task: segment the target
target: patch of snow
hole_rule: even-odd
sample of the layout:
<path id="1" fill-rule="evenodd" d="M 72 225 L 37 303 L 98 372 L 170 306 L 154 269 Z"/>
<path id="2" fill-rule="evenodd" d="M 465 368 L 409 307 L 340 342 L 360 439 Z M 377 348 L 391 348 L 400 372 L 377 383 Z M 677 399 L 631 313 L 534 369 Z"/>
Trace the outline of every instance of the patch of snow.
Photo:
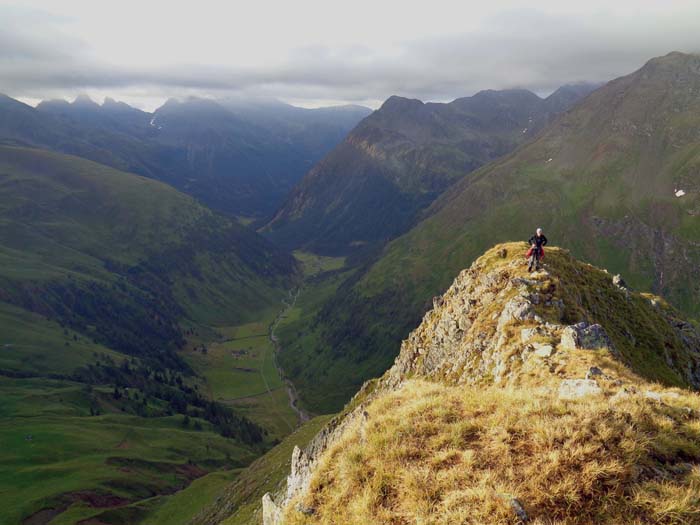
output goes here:
<path id="1" fill-rule="evenodd" d="M 684 190 L 680 189 L 676 190 L 675 189 L 674 193 L 676 197 L 681 197 L 685 195 L 686 193 Z"/>
<path id="2" fill-rule="evenodd" d="M 155 116 L 151 119 L 150 124 L 150 126 L 154 127 L 160 130 L 161 128 L 162 130 L 162 126 L 158 125 L 157 126 L 155 122 L 156 118 Z"/>

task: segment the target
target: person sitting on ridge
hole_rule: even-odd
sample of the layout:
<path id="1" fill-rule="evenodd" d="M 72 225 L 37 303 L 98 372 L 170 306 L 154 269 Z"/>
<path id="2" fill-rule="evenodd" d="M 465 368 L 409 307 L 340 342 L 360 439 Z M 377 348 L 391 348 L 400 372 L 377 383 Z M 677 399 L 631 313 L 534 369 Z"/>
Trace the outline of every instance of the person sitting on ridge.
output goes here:
<path id="1" fill-rule="evenodd" d="M 539 263 L 544 254 L 543 246 L 547 245 L 548 241 L 541 228 L 537 228 L 536 234 L 531 237 L 528 242 L 531 246 L 527 253 L 528 263 L 528 271 L 532 271 L 533 267 L 538 271 L 540 267 Z"/>

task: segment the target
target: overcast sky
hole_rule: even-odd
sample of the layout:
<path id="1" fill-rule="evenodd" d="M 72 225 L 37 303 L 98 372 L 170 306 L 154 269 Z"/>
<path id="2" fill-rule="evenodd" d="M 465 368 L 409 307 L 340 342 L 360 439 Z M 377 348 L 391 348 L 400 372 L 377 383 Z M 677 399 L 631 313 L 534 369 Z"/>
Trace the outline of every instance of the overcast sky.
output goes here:
<path id="1" fill-rule="evenodd" d="M 443 102 L 487 88 L 525 87 L 544 95 L 565 82 L 603 81 L 632 72 L 652 57 L 673 51 L 700 52 L 700 1 L 645 0 L 521 1 L 484 0 L 480 2 L 433 0 L 419 2 L 384 0 L 272 0 L 224 1 L 122 0 L 118 2 L 66 0 L 0 0 L 0 92 L 31 102 L 45 98 L 70 98 L 84 92 L 99 100 L 108 95 L 146 109 L 154 109 L 167 98 L 196 95 L 220 97 L 235 93 L 271 96 L 309 107 L 337 103 L 359 103 L 375 107 L 391 94 Z"/>

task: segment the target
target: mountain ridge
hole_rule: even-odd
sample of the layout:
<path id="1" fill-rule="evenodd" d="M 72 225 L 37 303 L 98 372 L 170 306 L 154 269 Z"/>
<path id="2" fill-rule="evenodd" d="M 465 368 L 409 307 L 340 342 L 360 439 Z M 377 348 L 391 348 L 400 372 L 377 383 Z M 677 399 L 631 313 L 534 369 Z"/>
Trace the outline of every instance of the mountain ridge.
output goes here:
<path id="1" fill-rule="evenodd" d="M 234 111 L 215 99 L 192 98 L 182 101 L 171 99 L 151 114 L 108 99 L 102 105 L 79 98 L 71 102 L 63 100 L 44 101 L 34 108 L 3 95 L 0 105 L 0 141 L 76 155 L 125 171 L 161 180 L 197 198 L 208 206 L 228 214 L 261 220 L 274 210 L 292 185 L 318 159 L 335 145 L 370 110 L 360 107 L 308 110 L 284 104 L 268 107 L 249 103 Z M 164 128 L 158 119 L 171 119 L 172 126 Z"/>
<path id="2" fill-rule="evenodd" d="M 346 523 L 389 522 L 464 523 L 609 523 L 654 521 L 673 523 L 696 518 L 700 449 L 694 441 L 700 416 L 700 334 L 661 298 L 628 290 L 622 281 L 603 270 L 580 262 L 560 248 L 548 248 L 543 271 L 527 273 L 522 255 L 525 243 L 496 245 L 459 274 L 445 294 L 434 299 L 432 308 L 405 341 L 393 366 L 382 377 L 367 382 L 343 411 L 303 449 L 295 448 L 285 492 L 263 497 L 263 524 L 273 525 L 335 521 Z M 696 393 L 667 386 L 695 387 Z M 658 490 L 667 482 L 674 490 Z"/>
<path id="3" fill-rule="evenodd" d="M 331 254 L 346 254 L 359 250 L 376 248 L 405 231 L 417 220 L 423 210 L 450 185 L 482 165 L 513 150 L 517 145 L 529 139 L 568 102 L 541 97 L 527 90 L 513 89 L 500 91 L 488 90 L 447 103 L 434 103 L 394 96 L 386 100 L 379 109 L 359 123 L 340 144 L 306 174 L 271 220 L 262 230 L 268 237 L 288 248 L 301 248 Z M 578 96 L 586 94 L 582 86 Z"/>

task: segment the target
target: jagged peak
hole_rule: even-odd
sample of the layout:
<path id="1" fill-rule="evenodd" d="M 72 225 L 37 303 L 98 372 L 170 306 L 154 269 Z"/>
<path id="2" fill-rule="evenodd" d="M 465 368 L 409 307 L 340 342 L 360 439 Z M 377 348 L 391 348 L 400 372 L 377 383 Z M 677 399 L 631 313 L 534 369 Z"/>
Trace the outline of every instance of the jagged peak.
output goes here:
<path id="1" fill-rule="evenodd" d="M 88 94 L 82 93 L 77 96 L 72 103 L 73 106 L 87 107 L 94 108 L 98 108 L 100 107 Z"/>

